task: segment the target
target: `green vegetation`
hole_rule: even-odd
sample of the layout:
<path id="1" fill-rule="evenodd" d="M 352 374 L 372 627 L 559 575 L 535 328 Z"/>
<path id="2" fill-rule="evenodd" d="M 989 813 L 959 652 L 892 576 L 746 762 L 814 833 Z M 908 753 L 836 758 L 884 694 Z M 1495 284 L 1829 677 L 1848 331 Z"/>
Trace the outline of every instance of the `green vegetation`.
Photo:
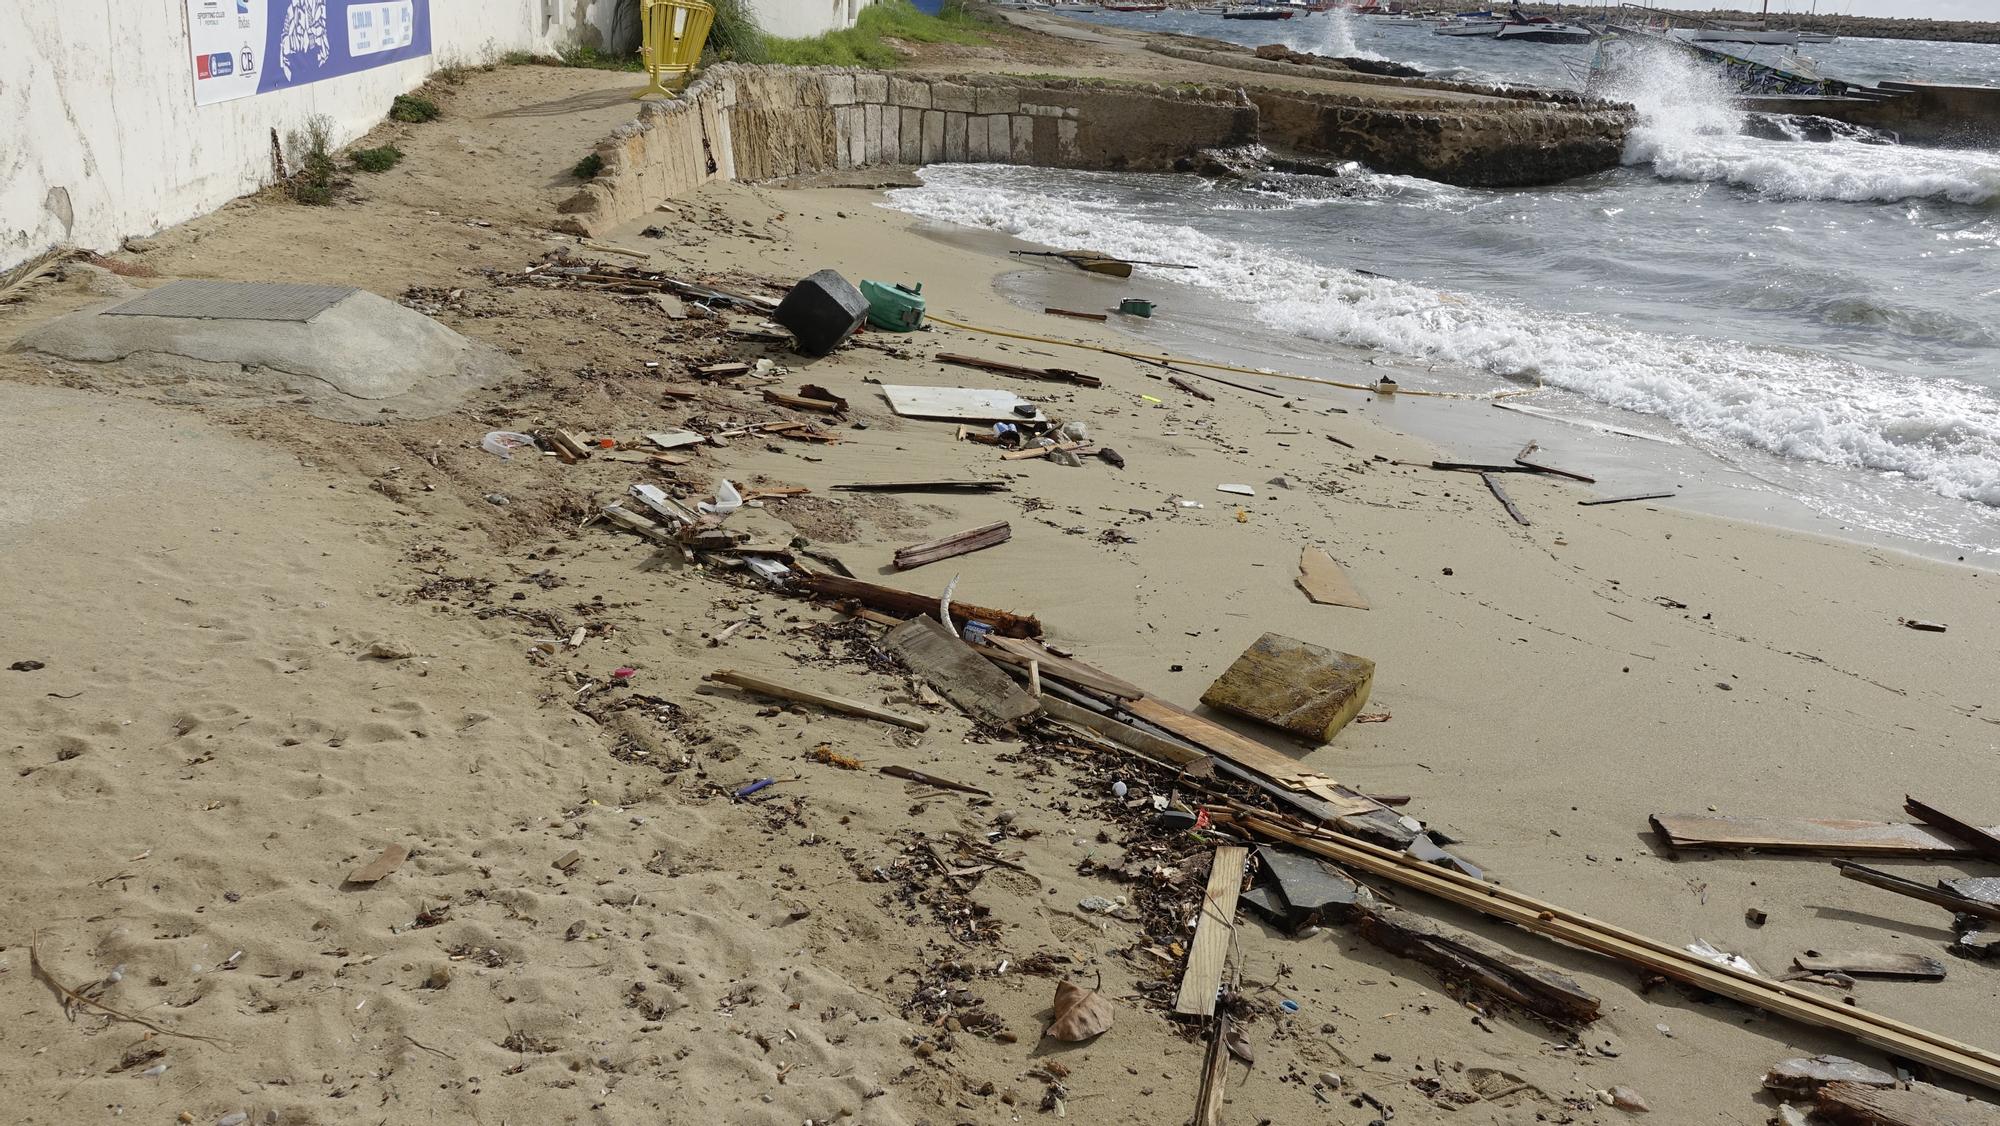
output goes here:
<path id="1" fill-rule="evenodd" d="M 593 69 L 638 72 L 644 70 L 641 58 L 636 52 L 624 56 L 607 54 L 594 47 L 578 46 L 562 48 L 558 52 L 555 61 L 562 66 Z"/>
<path id="2" fill-rule="evenodd" d="M 716 11 L 711 29 L 704 48 L 703 63 L 734 62 L 753 64 L 769 61 L 766 38 L 743 0 L 708 0 Z"/>
<path id="3" fill-rule="evenodd" d="M 862 9 L 855 27 L 800 40 L 765 39 L 768 62 L 801 66 L 827 65 L 890 68 L 900 64 L 902 55 L 889 40 L 918 43 L 982 44 L 994 25 L 959 0 L 948 0 L 939 16 L 925 15 L 905 0 L 880 0 Z"/>
<path id="4" fill-rule="evenodd" d="M 408 123 L 421 123 L 435 120 L 442 116 L 442 111 L 435 101 L 419 95 L 403 94 L 395 97 L 389 116 L 392 120 Z"/>
<path id="5" fill-rule="evenodd" d="M 393 144 L 373 148 L 353 150 L 349 154 L 353 164 L 359 170 L 374 173 L 386 172 L 397 165 L 403 158 L 405 154 Z"/>
<path id="6" fill-rule="evenodd" d="M 573 176 L 580 180 L 591 180 L 598 176 L 604 165 L 603 159 L 598 153 L 593 152 L 580 160 L 571 170 Z"/>
<path id="7" fill-rule="evenodd" d="M 332 203 L 337 189 L 337 165 L 330 151 L 332 120 L 323 114 L 308 119 L 303 130 L 290 131 L 287 139 L 295 169 L 283 184 L 286 194 L 296 202 L 319 207 Z"/>

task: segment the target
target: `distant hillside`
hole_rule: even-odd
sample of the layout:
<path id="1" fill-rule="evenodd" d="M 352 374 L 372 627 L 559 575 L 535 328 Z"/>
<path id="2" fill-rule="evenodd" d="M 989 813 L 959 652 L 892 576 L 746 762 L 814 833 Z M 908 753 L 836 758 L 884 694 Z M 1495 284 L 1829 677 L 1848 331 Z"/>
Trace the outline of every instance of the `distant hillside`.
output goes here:
<path id="1" fill-rule="evenodd" d="M 1858 37 L 2000 44 L 2000 22 L 1956 21 L 1903 18 L 1791 14 L 1773 15 L 1770 21 L 1773 28 L 1829 32 Z M 1694 26 L 1702 20 L 1733 23 L 1756 23 L 1762 18 L 1759 12 L 1720 8 L 1708 10 L 1657 10 L 1660 15 L 1673 17 L 1681 26 Z M 1602 4 L 1574 3 L 1523 3 L 1523 10 L 1554 15 L 1559 9 L 1572 18 L 1593 18 L 1603 11 Z M 1488 4 L 1458 0 L 1448 0 L 1439 7 L 1460 11 L 1488 9 L 1506 11 L 1505 1 Z M 1628 14 L 1636 18 L 1639 14 L 1628 9 Z"/>

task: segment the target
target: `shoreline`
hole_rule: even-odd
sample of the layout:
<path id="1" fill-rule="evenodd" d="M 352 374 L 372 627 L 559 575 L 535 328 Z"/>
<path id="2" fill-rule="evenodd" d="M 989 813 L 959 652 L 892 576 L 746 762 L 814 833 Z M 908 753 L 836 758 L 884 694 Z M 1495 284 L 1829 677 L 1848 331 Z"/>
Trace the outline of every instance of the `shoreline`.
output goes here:
<path id="1" fill-rule="evenodd" d="M 707 184 L 588 244 L 549 232 L 581 142 L 629 117 L 629 75 L 514 67 L 472 76 L 432 127 L 383 126 L 406 160 L 326 209 L 256 196 L 164 233 L 108 270 L 81 265 L 0 311 L 0 336 L 174 277 L 337 283 L 369 288 L 507 353 L 520 372 L 432 416 L 330 423 L 238 372 L 168 373 L 0 351 L 0 399 L 46 441 L 0 449 L 16 501 L 0 507 L 11 631 L 0 686 L 12 775 L 1 843 L 21 859 L 0 910 L 38 930 L 33 960 L 63 984 L 102 983 L 105 1002 L 235 1049 L 68 1016 L 30 972 L 29 934 L 0 935 L 0 983 L 23 1045 L 0 1090 L 38 1124 L 113 1105 L 135 1120 L 371 1123 L 382 1119 L 1006 1124 L 1058 1105 L 1108 1126 L 1180 1122 L 1193 1104 L 1204 1052 L 1193 1027 L 1167 1017 L 1212 840 L 1158 827 L 1153 803 L 1198 800 L 1172 776 L 1067 738 L 979 727 L 881 650 L 882 625 L 680 557 L 595 516 L 641 481 L 692 504 L 725 479 L 770 492 L 728 525 L 788 550 L 835 555 L 861 579 L 1038 616 L 1052 644 L 1186 708 L 1261 633 L 1280 632 L 1375 660 L 1372 714 L 1320 747 L 1229 719 L 1230 728 L 1364 793 L 1393 794 L 1497 880 L 1678 945 L 1706 939 L 1778 973 L 1804 949 L 1936 952 L 1943 921 L 1931 906 L 1860 890 L 1823 863 L 1669 850 L 1646 826 L 1659 811 L 1898 820 L 1904 790 L 1967 791 L 1990 770 L 2000 706 L 1988 668 L 2000 603 L 1986 571 L 1649 504 L 1577 507 L 1581 486 L 1522 477 L 1505 485 L 1532 525 L 1516 525 L 1475 476 L 1431 471 L 1431 444 L 1395 428 L 1409 403 L 1342 414 L 1216 385 L 1199 401 L 1128 363 L 958 332 L 875 334 L 819 360 L 747 338 L 763 316 L 531 278 L 552 257 L 654 268 L 767 297 L 821 268 L 854 280 L 919 281 L 940 316 L 1015 331 L 1050 327 L 995 286 L 1014 265 L 974 240 L 932 238 L 870 190 Z M 1555 1030 L 1332 925 L 1297 938 L 1244 914 L 1232 954 L 1254 1066 L 1230 1063 L 1228 1121 L 1343 1121 L 1364 1094 L 1414 1124 L 1625 1122 L 1597 1093 L 1630 1086 L 1666 1121 L 1761 1121 L 1776 1111 L 1759 1078 L 1777 1059 L 1826 1052 L 1884 1062 L 1853 1040 L 1645 983 L 1632 969 L 1409 894 L 1403 905 L 1566 972 L 1604 1002 L 1587 1029 Z M 882 383 L 1004 388 L 1078 420 L 1127 464 L 1014 461 L 887 407 Z M 483 434 L 559 427 L 638 451 L 645 433 L 781 420 L 821 426 L 837 443 L 747 433 L 658 462 L 492 455 Z M 1964 1040 L 1986 1036 L 1995 967 L 1953 958 L 1946 984 L 1855 983 L 1856 1004 Z M 727 668 L 923 719 L 922 731 L 744 695 L 709 678 Z M 1100 987 L 1117 1020 L 1083 1045 L 1042 1039 L 1057 979 Z M 1302 546 L 1324 546 L 1373 607 L 1312 605 L 1293 580 Z M 1017 381 L 935 363 L 941 350 L 1090 371 L 1102 387 Z M 908 572 L 895 549 L 1005 519 L 1007 543 Z M 871 494 L 842 483 L 1003 479 L 1004 493 Z M 849 400 L 841 418 L 767 402 L 810 382 Z M 369 886 L 346 877 L 394 844 L 411 849 L 401 869 Z M 702 365 L 765 359 L 782 374 L 698 378 Z M 885 765 L 986 789 L 991 798 L 900 781 Z M 1049 335 L 1121 344 L 1116 330 L 1077 322 Z"/>
<path id="2" fill-rule="evenodd" d="M 1599 478 L 1597 496 L 1671 489 L 1681 494 L 1659 503 L 1685 511 L 1864 548 L 1884 548 L 1926 561 L 1990 572 L 2000 570 L 2000 549 L 1950 545 L 1840 519 L 1742 465 L 1731 464 L 1732 457 L 1833 477 L 1864 471 L 1787 460 L 1749 448 L 1720 452 L 1674 437 L 1670 446 L 1591 430 L 1592 421 L 1671 436 L 1679 432 L 1662 418 L 1621 411 L 1553 387 L 1546 394 L 1576 399 L 1576 404 L 1554 413 L 1579 420 L 1574 424 L 1491 411 L 1494 396 L 1463 389 L 1485 382 L 1499 394 L 1519 397 L 1524 388 L 1494 376 L 1464 370 L 1445 385 L 1457 398 L 1423 400 L 1408 395 L 1392 400 L 1365 392 L 1283 379 L 1264 381 L 1264 385 L 1305 401 L 1322 403 L 1421 442 L 1439 459 L 1505 462 L 1529 440 L 1539 440 L 1559 464 Z M 1177 354 L 1227 364 L 1364 384 L 1386 375 L 1414 389 L 1436 384 L 1440 370 L 1409 358 L 1329 343 L 1318 357 L 1307 354 L 1312 345 L 1260 327 L 1231 330 L 1225 314 L 1188 310 L 1191 304 L 1241 308 L 1215 294 L 1175 284 L 1155 272 L 1116 284 L 1059 266 L 1006 257 L 1015 249 L 1059 250 L 1006 233 L 905 215 L 883 198 L 884 188 L 873 204 L 912 221 L 914 234 L 985 255 L 996 264 L 991 286 L 1023 319 L 1009 330 L 1136 350 Z M 1044 306 L 1093 310 L 1126 294 L 1153 300 L 1159 308 L 1154 320 L 1112 317 L 1104 331 L 1086 341 L 1082 322 L 1041 314 Z M 1152 378 L 1157 374 L 1135 360 L 1130 370 Z M 1273 339 L 1263 347 L 1249 337 L 1252 331 Z M 1940 505 L 1976 503 L 1936 497 Z M 1518 401 L 1547 408 L 1531 394 Z M 1058 347 L 1054 351 L 1074 356 L 1078 350 Z M 1260 381 L 1237 373 L 1229 378 Z"/>

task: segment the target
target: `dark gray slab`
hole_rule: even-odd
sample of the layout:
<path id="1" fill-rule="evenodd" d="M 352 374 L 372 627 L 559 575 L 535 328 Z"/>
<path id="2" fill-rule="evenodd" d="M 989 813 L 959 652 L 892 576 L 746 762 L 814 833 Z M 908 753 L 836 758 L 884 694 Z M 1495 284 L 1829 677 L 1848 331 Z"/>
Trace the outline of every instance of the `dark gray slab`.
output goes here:
<path id="1" fill-rule="evenodd" d="M 147 316 L 187 319 L 202 319 L 307 322 L 359 290 L 351 286 L 237 282 L 210 280 L 178 280 L 156 288 L 134 299 L 104 311 L 104 315 Z"/>

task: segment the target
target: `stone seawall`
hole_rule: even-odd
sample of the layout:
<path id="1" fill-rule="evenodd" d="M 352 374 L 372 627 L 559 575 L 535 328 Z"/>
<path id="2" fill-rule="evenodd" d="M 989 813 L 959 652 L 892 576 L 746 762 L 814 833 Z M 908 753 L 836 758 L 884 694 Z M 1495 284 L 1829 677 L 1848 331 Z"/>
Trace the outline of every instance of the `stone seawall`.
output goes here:
<path id="1" fill-rule="evenodd" d="M 1166 171 L 1191 167 L 1200 152 L 1261 144 L 1294 153 L 1363 161 L 1375 168 L 1478 187 L 1545 183 L 1617 166 L 1627 121 L 1623 112 L 1526 100 L 1425 98 L 1383 102 L 1349 96 L 1217 86 L 1118 85 L 1080 80 L 992 76 L 897 75 L 831 68 L 725 66 L 708 71 L 673 102 L 654 102 L 594 150 L 602 161 L 599 174 L 561 205 L 563 229 L 591 236 L 624 224 L 712 179 L 763 181 L 842 170 L 958 162 L 988 162 L 1094 170 Z"/>
<path id="2" fill-rule="evenodd" d="M 834 69 L 728 66 L 705 73 L 677 101 L 645 105 L 638 119 L 598 146 L 601 173 L 562 205 L 566 229 L 592 235 L 631 220 L 715 177 L 755 182 L 848 169 L 961 162 L 989 162 L 1096 170 L 1169 171 L 1204 149 L 1242 146 L 1257 141 L 1258 110 L 1241 91 L 1189 87 L 1113 86 L 1077 81 L 978 76 L 944 78 Z"/>

